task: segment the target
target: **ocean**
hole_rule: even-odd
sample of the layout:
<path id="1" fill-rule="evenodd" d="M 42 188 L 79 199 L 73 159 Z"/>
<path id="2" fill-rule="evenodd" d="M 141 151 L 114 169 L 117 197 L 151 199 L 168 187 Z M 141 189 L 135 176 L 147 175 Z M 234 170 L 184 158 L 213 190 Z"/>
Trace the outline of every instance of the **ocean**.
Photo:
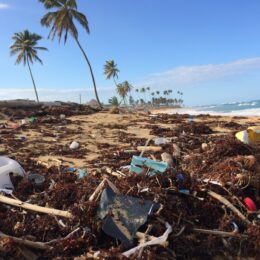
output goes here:
<path id="1" fill-rule="evenodd" d="M 216 105 L 201 106 L 193 107 L 183 107 L 185 108 L 175 110 L 173 113 L 185 113 L 193 115 L 206 114 L 216 115 L 237 116 L 260 116 L 260 100 L 253 100 L 255 101 L 245 102 L 235 102 Z"/>

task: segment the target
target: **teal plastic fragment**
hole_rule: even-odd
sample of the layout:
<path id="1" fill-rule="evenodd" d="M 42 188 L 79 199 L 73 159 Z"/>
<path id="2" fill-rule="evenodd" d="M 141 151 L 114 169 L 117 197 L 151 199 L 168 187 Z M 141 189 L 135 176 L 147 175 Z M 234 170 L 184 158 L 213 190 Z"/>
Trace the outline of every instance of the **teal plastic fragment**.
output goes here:
<path id="1" fill-rule="evenodd" d="M 79 169 L 77 170 L 78 178 L 81 179 L 87 176 L 87 171 L 83 169 Z"/>
<path id="2" fill-rule="evenodd" d="M 144 166 L 150 169 L 147 175 L 152 176 L 153 176 L 158 173 L 164 173 L 167 169 L 170 166 L 165 162 L 159 162 L 152 160 L 148 158 L 137 156 L 133 156 L 131 164 L 131 172 L 133 172 L 139 174 L 143 172 L 143 168 Z"/>
<path id="3" fill-rule="evenodd" d="M 36 121 L 38 119 L 34 116 L 32 116 L 28 118 L 29 122 L 32 123 Z"/>

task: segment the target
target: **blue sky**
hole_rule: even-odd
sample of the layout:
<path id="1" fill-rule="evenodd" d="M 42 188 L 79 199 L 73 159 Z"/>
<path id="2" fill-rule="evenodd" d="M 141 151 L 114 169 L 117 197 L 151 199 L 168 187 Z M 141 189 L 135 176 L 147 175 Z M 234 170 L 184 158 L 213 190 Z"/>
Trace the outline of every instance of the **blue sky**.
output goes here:
<path id="1" fill-rule="evenodd" d="M 260 0 L 220 0 L 216 1 L 202 0 L 108 0 L 78 0 L 78 9 L 87 15 L 92 34 L 88 35 L 79 28 L 80 40 L 92 63 L 101 99 L 106 102 L 110 96 L 115 95 L 113 81 L 104 80 L 103 67 L 105 60 L 114 59 L 120 70 L 120 81 L 127 80 L 136 87 L 149 86 L 154 90 L 172 89 L 175 94 L 179 90 L 184 92 L 184 100 L 186 105 L 198 105 L 260 99 L 260 19 L 259 15 L 260 5 Z M 33 88 L 27 67 L 14 65 L 16 57 L 10 57 L 9 52 L 13 33 L 28 29 L 45 37 L 39 44 L 48 48 L 48 52 L 38 53 L 45 65 L 34 64 L 32 68 L 39 91 L 40 100 L 63 100 L 78 101 L 80 92 L 84 102 L 94 97 L 92 89 L 92 85 L 87 65 L 73 39 L 69 38 L 66 45 L 47 39 L 48 29 L 41 27 L 40 20 L 46 11 L 38 0 L 0 0 L 0 99 L 27 98 L 34 98 Z"/>

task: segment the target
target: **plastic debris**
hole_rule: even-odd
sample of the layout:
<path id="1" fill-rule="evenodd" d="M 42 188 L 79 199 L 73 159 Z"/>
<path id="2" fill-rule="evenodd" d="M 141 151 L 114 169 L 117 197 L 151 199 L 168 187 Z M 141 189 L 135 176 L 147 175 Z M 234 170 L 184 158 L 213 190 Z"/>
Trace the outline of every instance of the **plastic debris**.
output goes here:
<path id="1" fill-rule="evenodd" d="M 202 143 L 201 147 L 203 151 L 209 150 L 208 149 L 208 144 L 206 143 Z"/>
<path id="2" fill-rule="evenodd" d="M 105 233 L 110 236 L 119 240 L 126 246 L 131 246 L 136 232 L 147 220 L 148 215 L 157 209 L 159 205 L 151 201 L 146 200 L 141 202 L 139 198 L 131 197 L 132 196 L 116 195 L 111 188 L 106 188 L 102 193 L 99 206 L 98 212 L 98 216 L 103 220 L 103 224 L 102 228 Z"/>
<path id="3" fill-rule="evenodd" d="M 183 194 L 189 195 L 190 193 L 191 192 L 187 189 L 180 189 L 179 192 Z"/>
<path id="4" fill-rule="evenodd" d="M 74 149 L 73 150 L 80 148 L 78 147 L 80 146 L 78 142 L 74 141 L 70 144 L 70 149 Z"/>
<path id="5" fill-rule="evenodd" d="M 26 136 L 22 136 L 21 135 L 20 140 L 24 142 L 25 141 L 27 141 L 27 137 Z"/>
<path id="6" fill-rule="evenodd" d="M 87 176 L 87 171 L 83 169 L 78 169 L 77 172 L 78 178 L 81 179 Z"/>
<path id="7" fill-rule="evenodd" d="M 11 181 L 10 176 L 9 174 L 11 173 L 15 176 L 19 175 L 20 176 L 24 177 L 25 176 L 25 172 L 18 162 L 9 158 L 2 156 L 0 156 L 0 189 L 14 189 L 14 187 Z"/>
<path id="8" fill-rule="evenodd" d="M 28 121 L 31 123 L 33 123 L 38 119 L 34 116 L 32 116 L 28 118 Z"/>
<path id="9" fill-rule="evenodd" d="M 168 153 L 165 152 L 161 154 L 162 161 L 167 163 L 169 166 L 173 166 L 173 160 L 172 156 Z"/>
<path id="10" fill-rule="evenodd" d="M 178 176 L 177 177 L 178 181 L 183 182 L 185 179 L 184 175 L 180 173 L 176 175 Z"/>
<path id="11" fill-rule="evenodd" d="M 39 174 L 32 174 L 28 175 L 28 178 L 31 182 L 37 186 L 41 186 L 44 182 L 45 181 L 45 177 Z"/>
<path id="12" fill-rule="evenodd" d="M 246 204 L 247 209 L 253 212 L 257 211 L 257 208 L 255 204 L 251 198 L 247 197 L 244 199 L 245 206 Z"/>
<path id="13" fill-rule="evenodd" d="M 236 138 L 244 143 L 249 144 L 260 144 L 260 126 L 255 126 L 247 128 L 247 130 L 241 131 L 235 134 Z"/>
<path id="14" fill-rule="evenodd" d="M 159 162 L 152 160 L 148 158 L 137 156 L 133 156 L 132 160 L 131 165 L 130 171 L 138 174 L 142 173 L 144 170 L 143 168 L 144 166 L 148 168 L 149 169 L 147 173 L 147 175 L 152 176 L 158 173 L 163 173 L 167 170 L 169 166 L 168 163 L 164 162 Z"/>
<path id="15" fill-rule="evenodd" d="M 179 146 L 177 144 L 173 144 L 173 157 L 177 158 L 180 157 L 181 153 Z"/>
<path id="16" fill-rule="evenodd" d="M 154 140 L 154 144 L 157 145 L 161 145 L 166 144 L 170 142 L 171 141 L 165 138 L 160 137 L 156 137 Z"/>
<path id="17" fill-rule="evenodd" d="M 65 114 L 60 114 L 60 119 L 63 120 L 67 117 L 66 116 Z"/>

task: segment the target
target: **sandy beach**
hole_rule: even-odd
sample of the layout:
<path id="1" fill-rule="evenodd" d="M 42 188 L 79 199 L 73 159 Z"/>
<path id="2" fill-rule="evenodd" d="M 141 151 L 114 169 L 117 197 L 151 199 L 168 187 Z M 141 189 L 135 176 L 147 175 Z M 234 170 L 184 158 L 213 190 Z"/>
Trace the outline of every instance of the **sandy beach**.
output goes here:
<path id="1" fill-rule="evenodd" d="M 98 254 L 98 260 L 113 256 L 118 259 L 137 243 L 126 246 L 118 244 L 116 228 L 112 233 L 104 227 L 98 213 L 99 205 L 103 193 L 110 187 L 118 194 L 130 200 L 134 198 L 144 202 L 155 201 L 160 203 L 160 209 L 146 221 L 145 228 L 148 224 L 153 228 L 150 232 L 153 239 L 162 235 L 167 221 L 168 229 L 173 233 L 168 238 L 169 244 L 174 243 L 174 248 L 158 246 L 149 247 L 141 253 L 144 257 L 160 255 L 165 255 L 168 259 L 177 255 L 195 256 L 199 258 L 206 254 L 222 257 L 219 244 L 223 235 L 235 237 L 231 242 L 233 248 L 242 238 L 241 254 L 248 257 L 254 257 L 259 247 L 259 233 L 257 209 L 260 205 L 259 189 L 260 185 L 260 151 L 258 147 L 252 147 L 235 140 L 234 134 L 253 125 L 259 125 L 260 118 L 227 117 L 203 115 L 192 117 L 178 114 L 168 115 L 167 111 L 133 112 L 121 109 L 117 115 L 108 110 L 99 112 L 83 106 L 77 112 L 70 108 L 63 109 L 59 108 L 35 111 L 36 117 L 31 118 L 31 112 L 3 111 L 0 123 L 0 154 L 14 159 L 19 162 L 26 172 L 24 179 L 11 177 L 14 187 L 13 197 L 20 208 L 2 205 L 0 230 L 14 239 L 24 237 L 32 250 L 40 246 L 45 253 L 36 253 L 49 259 L 59 256 L 73 258 L 78 256 L 92 258 Z M 140 155 L 140 146 L 147 149 L 141 154 L 145 159 L 161 166 L 166 164 L 171 166 L 151 178 L 147 174 L 151 169 L 144 166 L 141 174 L 130 172 L 128 168 L 134 156 Z M 130 208 L 123 209 L 123 205 L 110 208 L 117 214 L 123 214 L 124 223 L 139 221 L 139 217 L 128 219 L 133 213 Z M 38 174 L 44 177 L 44 183 L 38 187 L 28 179 L 31 174 Z M 251 212 L 244 203 L 245 199 L 254 201 L 255 212 Z M 231 219 L 241 230 L 237 235 L 230 231 Z M 19 256 L 20 249 L 16 244 L 12 244 L 10 254 Z M 22 209 L 21 201 L 27 201 L 34 211 Z M 121 227 L 121 220 L 114 219 L 116 224 L 123 234 L 128 231 Z M 80 145 L 77 149 L 71 149 L 69 145 L 74 141 Z M 187 240 L 194 243 L 194 247 L 186 246 Z M 28 118 L 33 120 L 24 124 L 20 122 Z M 179 234 L 183 230 L 177 241 L 174 234 Z M 6 195 L 0 197 L 6 204 Z M 50 214 L 39 213 L 39 209 Z"/>

